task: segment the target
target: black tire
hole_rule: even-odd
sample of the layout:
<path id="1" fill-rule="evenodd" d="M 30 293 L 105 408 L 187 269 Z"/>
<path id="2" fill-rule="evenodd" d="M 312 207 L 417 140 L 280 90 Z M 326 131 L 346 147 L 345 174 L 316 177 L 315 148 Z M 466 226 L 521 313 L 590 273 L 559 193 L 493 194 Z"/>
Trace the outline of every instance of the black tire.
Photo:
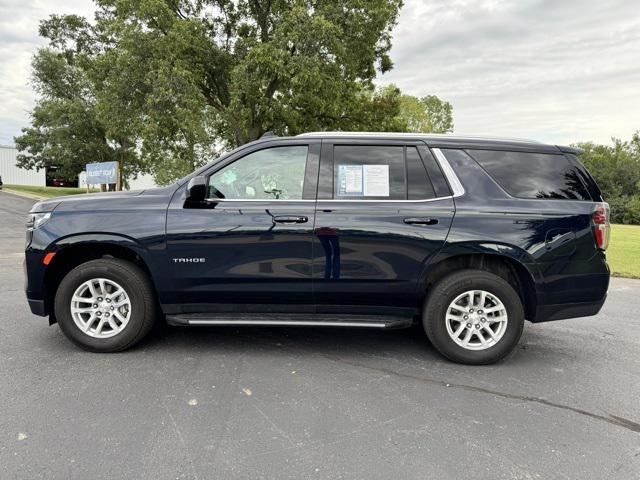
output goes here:
<path id="1" fill-rule="evenodd" d="M 149 333 L 156 319 L 157 311 L 154 290 L 149 278 L 139 267 L 132 263 L 124 260 L 112 258 L 97 259 L 82 264 L 70 271 L 61 282 L 55 296 L 55 312 L 58 323 L 64 334 L 75 344 L 88 351 L 105 353 L 122 351 L 134 345 Z M 111 338 L 95 338 L 83 332 L 74 322 L 71 312 L 71 300 L 76 289 L 85 282 L 97 278 L 103 278 L 114 281 L 125 290 L 131 303 L 131 310 L 129 320 L 123 330 Z"/>
<path id="2" fill-rule="evenodd" d="M 491 364 L 500 360 L 509 354 L 517 344 L 522 334 L 524 323 L 524 312 L 521 298 L 511 285 L 502 278 L 494 274 L 480 270 L 461 270 L 452 273 L 442 279 L 431 288 L 424 303 L 422 316 L 424 329 L 430 341 L 440 353 L 452 361 L 464 364 L 475 365 Z M 446 317 L 449 306 L 457 297 L 470 290 L 483 290 L 499 298 L 506 310 L 508 318 L 506 330 L 501 338 L 493 345 L 483 350 L 470 350 L 456 343 L 448 333 L 446 325 Z"/>

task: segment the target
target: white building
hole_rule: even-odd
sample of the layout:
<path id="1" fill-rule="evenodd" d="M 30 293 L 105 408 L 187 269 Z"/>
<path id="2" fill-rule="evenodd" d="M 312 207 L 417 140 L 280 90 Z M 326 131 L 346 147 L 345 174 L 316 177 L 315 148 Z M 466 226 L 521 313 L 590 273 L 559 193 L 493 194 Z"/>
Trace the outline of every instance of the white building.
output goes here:
<path id="1" fill-rule="evenodd" d="M 19 168 L 16 164 L 18 151 L 15 147 L 11 146 L 0 145 L 0 176 L 4 184 L 38 186 L 46 186 L 46 173 L 44 168 L 38 171 Z M 129 180 L 129 188 L 133 190 L 153 188 L 157 185 L 151 175 L 139 175 L 137 178 Z M 79 176 L 79 187 L 86 187 L 86 172 L 82 172 Z"/>
<path id="2" fill-rule="evenodd" d="M 16 166 L 18 150 L 14 147 L 10 146 L 0 145 L 0 176 L 4 184 L 26 185 L 35 186 L 45 186 L 46 180 L 45 169 L 39 171 L 22 169 Z"/>

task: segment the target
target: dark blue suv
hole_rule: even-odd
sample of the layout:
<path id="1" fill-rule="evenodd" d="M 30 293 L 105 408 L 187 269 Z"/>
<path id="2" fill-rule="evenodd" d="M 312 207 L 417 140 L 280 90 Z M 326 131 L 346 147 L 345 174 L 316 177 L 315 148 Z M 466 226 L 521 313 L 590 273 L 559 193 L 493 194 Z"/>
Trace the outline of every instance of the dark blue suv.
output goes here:
<path id="1" fill-rule="evenodd" d="M 142 338 L 159 318 L 180 326 L 255 325 L 399 328 L 420 321 L 433 345 L 450 360 L 472 364 L 496 362 L 512 350 L 521 336 L 524 321 L 541 322 L 597 314 L 605 299 L 610 277 L 605 255 L 609 233 L 609 208 L 592 178 L 577 158 L 578 149 L 526 141 L 415 134 L 313 133 L 288 138 L 268 137 L 238 148 L 169 187 L 142 191 L 82 195 L 36 203 L 29 216 L 26 252 L 26 292 L 32 312 L 56 322 L 73 342 L 90 351 L 111 352 L 127 349 Z"/>

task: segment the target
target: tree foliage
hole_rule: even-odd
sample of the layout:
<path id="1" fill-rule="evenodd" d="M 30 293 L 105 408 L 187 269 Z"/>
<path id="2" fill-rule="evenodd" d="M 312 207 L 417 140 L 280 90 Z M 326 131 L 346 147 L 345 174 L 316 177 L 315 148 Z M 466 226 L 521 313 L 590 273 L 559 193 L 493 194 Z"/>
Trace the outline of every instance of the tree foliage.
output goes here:
<path id="1" fill-rule="evenodd" d="M 623 141 L 619 139 L 612 139 L 612 145 L 600 145 L 589 142 L 576 144 L 585 151 L 579 158 L 583 162 L 595 179 L 603 193 L 603 197 L 611 205 L 611 215 L 613 223 L 640 224 L 640 130 L 632 136 L 631 141 Z"/>
<path id="2" fill-rule="evenodd" d="M 73 177 L 84 168 L 87 159 L 94 161 L 107 161 L 123 159 L 129 155 L 114 141 L 108 142 L 103 124 L 98 120 L 92 86 L 82 69 L 68 60 L 65 56 L 44 48 L 36 54 L 32 62 L 36 78 L 35 84 L 40 98 L 38 103 L 31 113 L 32 127 L 23 130 L 23 135 L 16 138 L 16 144 L 20 152 L 18 156 L 18 165 L 27 168 L 39 168 L 52 164 L 59 165 L 61 175 Z"/>
<path id="3" fill-rule="evenodd" d="M 433 95 L 420 98 L 402 93 L 399 88 L 392 84 L 385 87 L 363 92 L 366 98 L 362 103 L 365 116 L 365 123 L 371 126 L 372 131 L 413 132 L 418 133 L 449 133 L 453 131 L 453 116 L 451 104 Z M 358 125 L 354 125 L 352 129 L 357 129 Z"/>
<path id="4" fill-rule="evenodd" d="M 406 123 L 406 130 L 411 132 L 434 133 L 449 133 L 453 131 L 453 122 L 452 105 L 448 102 L 442 100 L 436 96 L 431 95 L 420 98 L 409 95 L 403 95 L 400 102 L 400 115 Z"/>
<path id="5" fill-rule="evenodd" d="M 87 161 L 121 159 L 125 173 L 152 172 L 160 183 L 167 183 L 213 157 L 218 149 L 234 147 L 259 138 L 268 130 L 286 136 L 314 130 L 343 130 L 448 131 L 452 128 L 451 105 L 431 96 L 420 99 L 403 95 L 395 86 L 375 90 L 373 83 L 377 73 L 390 70 L 391 29 L 395 26 L 403 0 L 109 0 L 96 0 L 97 9 L 94 22 L 74 15 L 53 15 L 41 22 L 40 33 L 50 44 L 35 55 L 33 63 L 34 83 L 40 99 L 32 113 L 32 124 L 16 139 L 23 167 L 39 167 L 56 162 L 77 173 Z"/>

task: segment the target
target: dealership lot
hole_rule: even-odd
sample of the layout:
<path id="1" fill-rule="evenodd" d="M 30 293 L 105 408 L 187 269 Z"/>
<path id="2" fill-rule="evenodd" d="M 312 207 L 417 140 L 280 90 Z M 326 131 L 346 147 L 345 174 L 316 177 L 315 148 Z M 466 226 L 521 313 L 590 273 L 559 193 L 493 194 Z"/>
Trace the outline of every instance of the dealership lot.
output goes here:
<path id="1" fill-rule="evenodd" d="M 397 478 L 640 478 L 640 280 L 612 279 L 609 297 L 600 316 L 538 325 L 527 324 L 520 345 L 506 361 L 487 367 L 469 367 L 448 363 L 430 346 L 419 329 L 379 332 L 351 330 L 234 328 L 160 329 L 137 348 L 121 354 L 99 355 L 82 352 L 67 341 L 57 327 L 48 327 L 45 319 L 30 315 L 23 291 L 22 253 L 26 213 L 33 201 L 0 192 L 0 478 L 350 478 L 380 479 Z"/>

